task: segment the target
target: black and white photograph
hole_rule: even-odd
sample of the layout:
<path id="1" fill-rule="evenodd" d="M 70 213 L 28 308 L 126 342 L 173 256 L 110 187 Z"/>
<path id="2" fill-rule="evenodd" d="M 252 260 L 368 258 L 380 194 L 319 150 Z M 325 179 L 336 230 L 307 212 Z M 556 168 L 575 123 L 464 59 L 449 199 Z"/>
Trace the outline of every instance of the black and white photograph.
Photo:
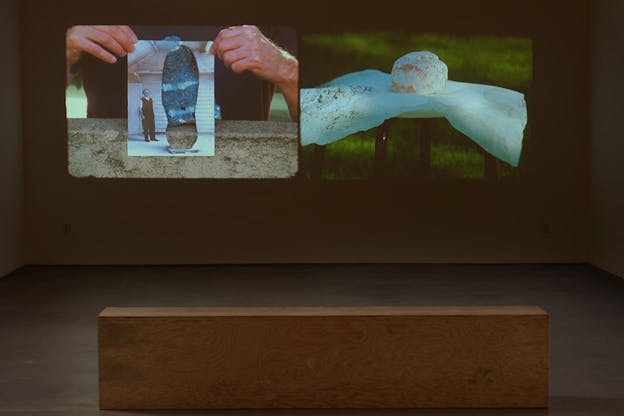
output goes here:
<path id="1" fill-rule="evenodd" d="M 128 141 L 127 146 L 128 156 L 214 156 L 215 140 L 214 57 L 210 52 L 212 41 L 186 41 L 168 38 L 160 41 L 152 40 L 139 40 L 135 45 L 134 51 L 128 55 Z"/>

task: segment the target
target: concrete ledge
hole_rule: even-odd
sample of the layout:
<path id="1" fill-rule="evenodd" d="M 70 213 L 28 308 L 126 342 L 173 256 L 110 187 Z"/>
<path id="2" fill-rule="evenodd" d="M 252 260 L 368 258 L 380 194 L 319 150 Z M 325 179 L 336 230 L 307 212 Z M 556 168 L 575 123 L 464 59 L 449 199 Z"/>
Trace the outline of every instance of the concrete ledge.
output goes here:
<path id="1" fill-rule="evenodd" d="M 293 122 L 225 121 L 216 120 L 216 133 L 215 156 L 209 157 L 127 157 L 127 128 L 125 119 L 68 119 L 68 168 L 71 175 L 77 177 L 94 177 L 117 178 L 131 177 L 188 178 L 290 178 L 298 171 L 298 124 Z"/>

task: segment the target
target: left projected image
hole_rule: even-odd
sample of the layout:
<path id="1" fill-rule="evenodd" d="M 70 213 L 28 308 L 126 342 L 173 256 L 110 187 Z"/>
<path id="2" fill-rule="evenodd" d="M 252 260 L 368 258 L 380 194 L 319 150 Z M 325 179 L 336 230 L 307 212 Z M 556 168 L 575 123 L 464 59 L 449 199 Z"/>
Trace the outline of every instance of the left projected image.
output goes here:
<path id="1" fill-rule="evenodd" d="M 260 27 L 245 25 L 228 27 L 206 26 L 73 26 L 67 29 L 67 74 L 66 105 L 68 121 L 68 171 L 74 177 L 241 178 L 288 178 L 297 174 L 298 164 L 298 113 L 298 81 L 297 36 L 294 30 L 284 27 Z"/>

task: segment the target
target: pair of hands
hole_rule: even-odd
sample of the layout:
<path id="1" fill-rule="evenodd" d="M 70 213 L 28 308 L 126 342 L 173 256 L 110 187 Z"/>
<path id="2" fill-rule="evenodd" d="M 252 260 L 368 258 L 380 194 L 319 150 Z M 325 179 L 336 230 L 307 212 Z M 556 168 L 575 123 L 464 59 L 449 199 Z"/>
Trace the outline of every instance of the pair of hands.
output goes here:
<path id="1" fill-rule="evenodd" d="M 221 31 L 213 42 L 210 52 L 222 60 L 226 66 L 236 73 L 248 71 L 257 77 L 277 85 L 284 95 L 292 118 L 296 118 L 298 114 L 298 62 L 294 57 L 277 46 L 263 35 L 257 27 L 245 25 L 230 27 Z M 112 64 L 116 62 L 118 57 L 123 57 L 134 51 L 134 45 L 139 39 L 129 26 L 74 26 L 67 31 L 66 42 L 66 61 L 68 73 L 70 68 L 77 63 L 83 53 L 88 53 L 105 62 Z"/>

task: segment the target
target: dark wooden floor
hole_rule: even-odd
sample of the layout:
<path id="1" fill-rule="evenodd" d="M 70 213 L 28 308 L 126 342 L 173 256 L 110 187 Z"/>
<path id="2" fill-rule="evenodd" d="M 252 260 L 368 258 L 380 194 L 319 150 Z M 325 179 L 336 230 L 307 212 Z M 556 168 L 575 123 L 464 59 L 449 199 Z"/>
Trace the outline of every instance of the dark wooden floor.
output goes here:
<path id="1" fill-rule="evenodd" d="M 26 267 L 0 280 L 0 415 L 112 415 L 147 414 L 138 412 L 98 412 L 97 407 L 97 349 L 96 316 L 106 306 L 337 305 L 490 305 L 536 304 L 547 310 L 551 317 L 551 407 L 547 410 L 477 410 L 473 411 L 451 410 L 330 410 L 226 411 L 198 412 L 209 415 L 375 415 L 455 415 L 470 416 L 509 415 L 519 416 L 548 415 L 624 415 L 624 280 L 586 265 L 269 265 L 257 266 L 155 267 Z M 165 412 L 160 415 L 189 414 Z"/>

